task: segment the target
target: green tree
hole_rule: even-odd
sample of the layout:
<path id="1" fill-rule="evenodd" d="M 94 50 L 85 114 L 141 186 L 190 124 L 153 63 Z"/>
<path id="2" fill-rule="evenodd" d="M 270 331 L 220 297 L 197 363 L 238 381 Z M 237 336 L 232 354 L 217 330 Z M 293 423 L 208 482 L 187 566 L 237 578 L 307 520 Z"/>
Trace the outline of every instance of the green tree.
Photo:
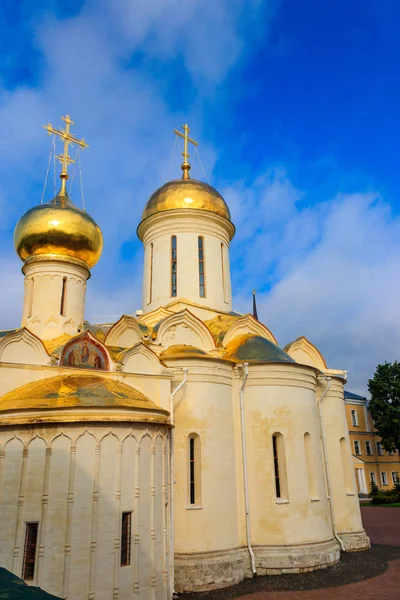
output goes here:
<path id="1" fill-rule="evenodd" d="M 379 495 L 379 489 L 377 485 L 374 481 L 371 481 L 370 486 L 370 490 L 369 495 L 372 499 L 373 498 Z"/>
<path id="2" fill-rule="evenodd" d="M 387 363 L 377 365 L 373 379 L 369 379 L 368 387 L 371 397 L 368 407 L 371 413 L 376 428 L 381 438 L 383 447 L 388 451 L 400 450 L 400 362 Z"/>

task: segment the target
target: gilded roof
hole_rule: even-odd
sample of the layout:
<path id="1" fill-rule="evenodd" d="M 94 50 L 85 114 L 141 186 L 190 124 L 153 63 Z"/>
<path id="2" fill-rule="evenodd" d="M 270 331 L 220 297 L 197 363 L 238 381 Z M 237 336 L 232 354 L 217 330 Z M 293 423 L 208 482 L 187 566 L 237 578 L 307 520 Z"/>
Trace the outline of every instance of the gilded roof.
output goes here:
<path id="1" fill-rule="evenodd" d="M 221 358 L 235 362 L 263 363 L 270 362 L 277 362 L 296 363 L 293 359 L 280 348 L 270 341 L 260 336 L 249 334 L 242 334 L 233 339 L 226 347 L 226 353 L 220 356 Z"/>
<path id="2" fill-rule="evenodd" d="M 242 315 L 219 314 L 212 319 L 204 321 L 204 323 L 210 331 L 212 335 L 217 346 L 221 346 L 226 333 L 230 328 L 236 321 L 238 319 L 242 317 Z"/>
<path id="3" fill-rule="evenodd" d="M 41 256 L 46 255 L 68 257 L 82 261 L 90 268 L 96 264 L 100 258 L 103 246 L 103 239 L 100 229 L 90 215 L 73 204 L 66 193 L 59 192 L 57 196 L 49 202 L 35 206 L 26 212 L 17 223 L 14 233 L 14 243 L 16 251 L 23 261 L 33 256 Z"/>
<path id="4" fill-rule="evenodd" d="M 191 345 L 182 344 L 178 345 L 173 345 L 169 347 L 160 354 L 160 359 L 183 358 L 213 358 L 213 357 L 201 349 Z"/>
<path id="5" fill-rule="evenodd" d="M 215 188 L 203 182 L 193 179 L 178 179 L 167 182 L 152 194 L 146 205 L 142 215 L 142 220 L 154 214 L 165 211 L 176 209 L 197 209 L 209 211 L 219 215 L 227 219 L 231 219 L 230 211 L 224 199 Z"/>
<path id="6" fill-rule="evenodd" d="M 303 336 L 299 336 L 294 340 L 288 343 L 284 346 L 284 350 L 286 353 L 290 349 L 292 345 L 301 340 Z"/>
<path id="7" fill-rule="evenodd" d="M 88 374 L 78 375 L 62 375 L 44 379 L 26 384 L 4 395 L 0 400 L 0 414 L 6 411 L 11 411 L 29 409 L 46 409 L 79 407 L 96 408 L 103 408 L 112 407 L 138 409 L 148 411 L 156 411 L 168 415 L 168 412 L 161 408 L 139 391 L 114 379 Z"/>
<path id="8" fill-rule="evenodd" d="M 12 329 L 10 330 L 1 330 L 0 333 L 0 339 L 7 336 L 8 335 L 16 332 L 18 330 L 16 329 Z"/>
<path id="9" fill-rule="evenodd" d="M 61 353 L 63 348 L 69 340 L 75 337 L 65 333 L 58 337 L 48 340 L 41 340 L 46 349 L 48 353 L 55 356 L 59 356 Z"/>
<path id="10" fill-rule="evenodd" d="M 99 324 L 94 324 L 87 322 L 89 321 L 84 321 L 84 330 L 89 332 L 100 341 L 104 343 L 106 337 L 108 332 L 115 323 Z"/>

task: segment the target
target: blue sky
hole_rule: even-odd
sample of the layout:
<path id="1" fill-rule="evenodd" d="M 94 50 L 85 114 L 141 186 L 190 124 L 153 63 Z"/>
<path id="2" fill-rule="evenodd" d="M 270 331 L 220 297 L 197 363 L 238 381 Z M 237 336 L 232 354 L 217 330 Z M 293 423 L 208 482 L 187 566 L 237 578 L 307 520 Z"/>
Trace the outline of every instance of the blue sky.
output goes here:
<path id="1" fill-rule="evenodd" d="M 12 231 L 19 216 L 31 206 L 40 202 L 50 143 L 41 126 L 49 121 L 58 126 L 61 115 L 69 113 L 76 122 L 74 130 L 91 144 L 83 156 L 86 207 L 104 230 L 104 254 L 89 283 L 87 318 L 99 320 L 140 308 L 142 252 L 135 230 L 148 195 L 166 180 L 179 176 L 180 156 L 174 149 L 172 129 L 187 121 L 200 145 L 200 151 L 209 181 L 223 193 L 230 206 L 237 229 L 231 253 L 235 308 L 244 312 L 251 309 L 251 289 L 258 289 L 259 315 L 282 344 L 304 334 L 320 348 L 330 367 L 349 369 L 349 388 L 363 392 L 377 362 L 399 359 L 400 327 L 398 315 L 400 243 L 399 204 L 400 86 L 398 66 L 400 55 L 400 5 L 395 1 L 349 0 L 326 3 L 319 0 L 195 0 L 106 0 L 88 1 L 8 0 L 3 7 L 0 25 L 2 68 L 0 75 L 0 210 L 0 268 L 5 286 L 0 299 L 0 328 L 19 325 L 23 285 L 19 262 L 12 247 Z M 78 205 L 81 192 L 76 179 L 71 195 Z M 203 177 L 195 162 L 192 176 Z M 52 174 L 45 198 L 52 196 Z"/>

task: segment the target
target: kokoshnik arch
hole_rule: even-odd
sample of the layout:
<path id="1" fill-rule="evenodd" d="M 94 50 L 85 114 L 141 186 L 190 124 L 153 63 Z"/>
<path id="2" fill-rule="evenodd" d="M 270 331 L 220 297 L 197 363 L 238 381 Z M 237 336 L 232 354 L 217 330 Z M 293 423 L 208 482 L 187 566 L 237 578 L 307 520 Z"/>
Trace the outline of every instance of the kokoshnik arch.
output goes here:
<path id="1" fill-rule="evenodd" d="M 232 309 L 229 249 L 235 230 L 226 201 L 212 186 L 190 178 L 189 128 L 184 125 L 183 177 L 163 184 L 147 201 L 137 233 L 144 246 L 143 309 L 141 316 L 123 315 L 116 323 L 90 324 L 84 318 L 86 286 L 92 268 L 100 258 L 103 244 L 101 231 L 90 215 L 73 204 L 66 191 L 70 143 L 87 145 L 70 133 L 71 120 L 67 115 L 64 129 L 45 128 L 63 140 L 61 188 L 54 200 L 32 207 L 15 225 L 15 248 L 22 260 L 25 290 L 21 328 L 0 332 L 0 564 L 51 593 L 68 599 L 168 599 L 174 591 L 196 591 L 228 586 L 256 574 L 274 574 L 323 568 L 339 561 L 341 552 L 369 548 L 369 541 L 362 526 L 351 455 L 343 394 L 347 371 L 328 368 L 320 352 L 304 337 L 282 349 L 269 329 L 250 314 L 242 315 Z"/>

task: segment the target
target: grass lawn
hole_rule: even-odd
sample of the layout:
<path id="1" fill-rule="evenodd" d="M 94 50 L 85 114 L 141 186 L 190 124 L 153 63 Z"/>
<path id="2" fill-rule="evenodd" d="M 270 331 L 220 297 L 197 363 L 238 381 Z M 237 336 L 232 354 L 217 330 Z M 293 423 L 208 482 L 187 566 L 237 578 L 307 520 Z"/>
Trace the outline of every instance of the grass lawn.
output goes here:
<path id="1" fill-rule="evenodd" d="M 378 507 L 395 507 L 400 508 L 400 502 L 389 504 L 373 504 L 370 502 L 363 503 L 365 502 L 361 503 L 360 504 L 361 507 L 367 506 Z"/>

